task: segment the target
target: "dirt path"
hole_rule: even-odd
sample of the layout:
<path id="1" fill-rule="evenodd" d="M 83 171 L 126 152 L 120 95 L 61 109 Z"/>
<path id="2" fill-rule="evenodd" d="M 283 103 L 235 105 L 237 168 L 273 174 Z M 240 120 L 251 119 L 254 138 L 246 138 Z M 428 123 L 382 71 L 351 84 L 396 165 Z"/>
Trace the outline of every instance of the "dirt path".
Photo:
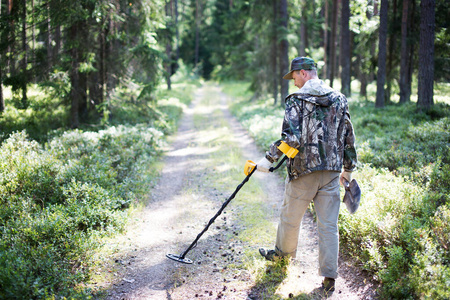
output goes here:
<path id="1" fill-rule="evenodd" d="M 166 258 L 166 253 L 181 254 L 203 228 L 235 187 L 222 188 L 209 182 L 213 170 L 204 167 L 210 163 L 212 153 L 219 150 L 213 141 L 226 132 L 231 132 L 235 145 L 242 153 L 242 166 L 247 159 L 258 159 L 263 156 L 237 121 L 230 115 L 226 104 L 227 98 L 218 87 L 206 86 L 197 91 L 194 101 L 187 110 L 180 124 L 178 133 L 173 137 L 164 162 L 165 166 L 158 184 L 151 194 L 149 203 L 130 226 L 126 235 L 115 241 L 117 249 L 115 270 L 112 281 L 104 284 L 107 299 L 282 299 L 292 297 L 299 299 L 323 299 L 318 289 L 322 279 L 317 274 L 317 236 L 312 214 L 307 214 L 304 218 L 297 260 L 291 262 L 287 276 L 279 285 L 276 295 L 264 295 L 264 283 L 258 283 L 252 274 L 242 267 L 242 261 L 245 251 L 256 251 L 261 246 L 272 247 L 275 237 L 265 245 L 247 245 L 234 236 L 239 235 L 239 224 L 234 213 L 233 202 L 202 237 L 197 247 L 186 256 L 195 262 L 191 265 L 180 264 Z M 344 261 L 340 267 L 341 276 L 337 281 L 337 291 L 328 299 L 373 299 L 375 295 L 373 286 L 368 282 L 364 283 L 363 274 L 355 274 Z M 267 195 L 267 205 L 273 213 L 267 216 L 276 227 L 278 207 L 283 195 L 283 179 L 274 174 L 255 173 L 250 180 L 257 180 Z M 209 132 L 203 132 L 202 121 L 208 123 Z M 219 109 L 222 116 L 216 117 Z"/>

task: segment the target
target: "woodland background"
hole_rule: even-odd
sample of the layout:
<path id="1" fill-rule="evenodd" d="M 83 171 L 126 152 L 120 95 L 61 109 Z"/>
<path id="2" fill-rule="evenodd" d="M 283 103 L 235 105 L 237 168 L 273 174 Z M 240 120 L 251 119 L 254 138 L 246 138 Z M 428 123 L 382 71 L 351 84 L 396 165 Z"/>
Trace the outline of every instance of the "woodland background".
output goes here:
<path id="1" fill-rule="evenodd" d="M 258 0 L 254 1 L 228 0 L 105 1 L 101 0 L 0 0 L 0 210 L 0 298 L 45 298 L 52 295 L 81 298 L 91 294 L 81 285 L 90 279 L 93 255 L 102 238 L 119 233 L 126 222 L 128 209 L 143 200 L 159 171 L 152 167 L 161 157 L 165 136 L 174 133 L 184 107 L 191 101 L 193 91 L 204 79 L 218 82 L 235 100 L 232 109 L 263 149 L 278 138 L 284 98 L 293 87 L 280 77 L 288 71 L 291 58 L 304 55 L 314 58 L 319 65 L 319 76 L 350 99 L 350 109 L 358 140 L 359 167 L 355 175 L 363 185 L 365 204 L 355 217 L 341 213 L 340 232 L 345 250 L 381 285 L 380 294 L 386 298 L 449 298 L 450 265 L 450 98 L 450 60 L 449 3 L 444 0 L 313 0 Z"/>
<path id="2" fill-rule="evenodd" d="M 109 112 L 109 102 L 120 83 L 131 80 L 145 86 L 139 97 L 151 97 L 151 93 L 163 78 L 171 89 L 171 77 L 182 62 L 196 74 L 206 79 L 225 80 L 249 80 L 256 97 L 270 93 L 277 104 L 288 92 L 288 82 L 279 78 L 289 69 L 290 60 L 296 56 L 311 56 L 319 63 L 321 78 L 328 79 L 332 87 L 336 79 L 340 79 L 343 93 L 351 97 L 350 81 L 357 78 L 361 96 L 367 97 L 367 84 L 377 81 L 376 107 L 382 107 L 391 101 L 410 102 L 412 81 L 418 81 L 418 105 L 428 109 L 433 103 L 433 82 L 448 82 L 450 66 L 449 57 L 448 3 L 443 0 L 433 1 L 401 0 L 389 1 L 344 0 L 314 1 L 257 1 L 223 0 L 167 1 L 135 1 L 1 0 L 0 75 L 0 112 L 5 110 L 4 87 L 12 88 L 14 106 L 19 109 L 25 109 L 34 103 L 28 96 L 29 84 L 52 90 L 62 102 L 54 104 L 69 109 L 69 126 L 76 129 L 82 123 L 95 123 Z M 399 87 L 399 100 L 393 87 Z M 55 122 L 52 127 L 63 125 Z"/>

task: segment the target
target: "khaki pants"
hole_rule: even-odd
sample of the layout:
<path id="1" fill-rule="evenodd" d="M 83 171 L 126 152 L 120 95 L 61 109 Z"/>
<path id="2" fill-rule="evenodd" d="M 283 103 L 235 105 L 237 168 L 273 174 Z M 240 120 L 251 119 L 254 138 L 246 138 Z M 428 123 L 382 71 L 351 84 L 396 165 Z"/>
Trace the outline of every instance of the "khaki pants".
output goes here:
<path id="1" fill-rule="evenodd" d="M 276 250 L 279 255 L 286 256 L 296 257 L 301 221 L 311 201 L 314 201 L 314 205 L 316 213 L 319 236 L 319 275 L 324 277 L 337 278 L 339 242 L 338 226 L 337 225 L 340 205 L 339 188 L 339 173 L 331 171 L 317 171 L 294 180 L 290 181 L 286 180 L 284 199 L 281 209 L 280 221 L 278 227 L 276 245 Z"/>

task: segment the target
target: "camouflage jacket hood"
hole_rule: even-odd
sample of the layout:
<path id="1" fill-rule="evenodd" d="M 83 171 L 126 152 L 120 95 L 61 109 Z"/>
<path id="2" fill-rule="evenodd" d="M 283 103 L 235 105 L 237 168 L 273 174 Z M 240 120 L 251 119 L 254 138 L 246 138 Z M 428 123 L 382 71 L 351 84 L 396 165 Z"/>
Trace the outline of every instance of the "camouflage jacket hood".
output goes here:
<path id="1" fill-rule="evenodd" d="M 291 146 L 299 150 L 297 156 L 289 160 L 287 165 L 289 176 L 291 180 L 315 171 L 327 170 L 340 172 L 343 166 L 346 171 L 353 171 L 356 165 L 357 159 L 354 143 L 355 139 L 346 97 L 325 84 L 322 80 L 313 79 L 306 82 L 302 88 L 286 97 L 286 107 L 281 136 L 283 140 Z M 273 162 L 277 161 L 282 154 L 275 142 L 270 146 L 270 150 L 266 153 L 266 157 Z"/>

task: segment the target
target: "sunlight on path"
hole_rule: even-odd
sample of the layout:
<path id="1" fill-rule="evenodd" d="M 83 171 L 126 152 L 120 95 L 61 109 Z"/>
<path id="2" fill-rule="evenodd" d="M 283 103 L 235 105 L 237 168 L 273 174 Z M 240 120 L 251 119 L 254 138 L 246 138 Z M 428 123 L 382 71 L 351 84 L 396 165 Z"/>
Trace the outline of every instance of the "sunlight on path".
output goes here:
<path id="1" fill-rule="evenodd" d="M 222 192 L 232 187 L 215 187 L 209 183 L 211 172 L 224 175 L 235 170 L 230 162 L 224 161 L 216 165 L 214 160 L 225 146 L 221 142 L 226 136 L 227 146 L 235 148 L 237 160 L 242 161 L 242 167 L 246 160 L 258 161 L 264 155 L 235 118 L 231 116 L 227 105 L 228 97 L 216 86 L 209 84 L 197 90 L 194 101 L 185 112 L 176 135 L 171 138 L 171 145 L 166 154 L 160 180 L 151 193 L 148 204 L 135 220 L 125 236 L 117 242 L 119 252 L 117 260 L 123 265 L 117 273 L 116 279 L 108 293 L 107 299 L 248 299 L 260 299 L 251 297 L 257 280 L 240 263 L 227 269 L 233 251 L 244 251 L 239 240 L 231 238 L 228 229 L 239 235 L 238 222 L 233 222 L 235 205 L 230 209 L 230 213 L 218 219 L 199 241 L 199 247 L 188 253 L 187 257 L 194 261 L 194 265 L 186 265 L 167 259 L 165 254 L 181 255 L 215 213 L 225 197 Z M 306 214 L 303 222 L 298 252 L 298 258 L 289 265 L 287 275 L 278 286 L 276 294 L 263 299 L 283 299 L 293 295 L 304 295 L 308 299 L 318 299 L 316 291 L 323 279 L 317 275 L 318 256 L 316 227 L 311 214 Z M 273 173 L 269 174 L 256 172 L 250 180 L 257 181 L 264 192 L 268 209 L 267 219 L 275 231 L 284 190 L 284 179 Z M 337 282 L 338 290 L 330 299 L 362 299 L 347 286 L 344 279 L 339 278 Z M 246 250 L 256 254 L 256 265 L 269 266 L 256 253 L 259 247 L 273 248 L 274 236 L 264 245 L 245 245 Z M 211 171 L 207 166 L 214 166 Z"/>

